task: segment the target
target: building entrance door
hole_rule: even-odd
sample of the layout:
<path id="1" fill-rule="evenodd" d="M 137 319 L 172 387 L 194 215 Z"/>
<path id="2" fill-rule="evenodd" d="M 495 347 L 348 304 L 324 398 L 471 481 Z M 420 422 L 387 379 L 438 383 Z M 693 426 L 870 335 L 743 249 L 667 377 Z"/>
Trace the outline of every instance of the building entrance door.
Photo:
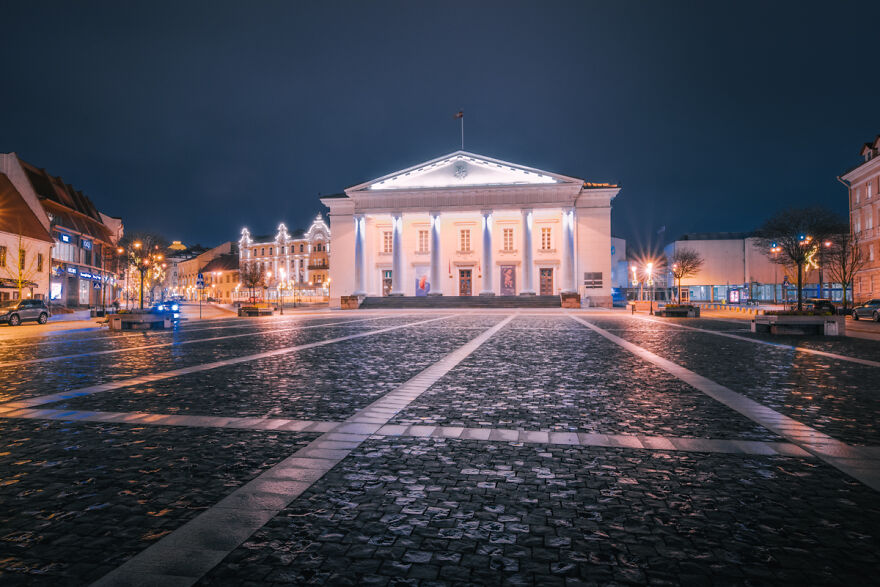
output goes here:
<path id="1" fill-rule="evenodd" d="M 459 269 L 459 296 L 472 296 L 472 269 Z"/>
<path id="2" fill-rule="evenodd" d="M 389 296 L 391 292 L 392 288 L 392 270 L 382 270 L 382 296 Z"/>
<path id="3" fill-rule="evenodd" d="M 540 295 L 553 295 L 553 268 L 540 268 Z"/>

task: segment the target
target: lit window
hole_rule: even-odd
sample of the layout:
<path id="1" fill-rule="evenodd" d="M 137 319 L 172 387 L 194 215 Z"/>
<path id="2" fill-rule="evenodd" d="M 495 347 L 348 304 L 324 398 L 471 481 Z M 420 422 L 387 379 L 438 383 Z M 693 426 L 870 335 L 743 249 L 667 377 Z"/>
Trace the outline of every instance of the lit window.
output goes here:
<path id="1" fill-rule="evenodd" d="M 471 252 L 470 229 L 464 229 L 460 231 L 460 251 L 465 252 Z"/>
<path id="2" fill-rule="evenodd" d="M 514 228 L 503 228 L 503 250 L 506 252 L 512 252 L 514 249 Z"/>
<path id="3" fill-rule="evenodd" d="M 860 201 L 860 188 L 857 187 L 855 191 L 855 202 L 858 204 Z"/>
<path id="4" fill-rule="evenodd" d="M 383 231 L 383 253 L 392 253 L 393 247 L 392 231 Z"/>
<path id="5" fill-rule="evenodd" d="M 871 199 L 872 195 L 872 182 L 867 183 L 866 194 L 866 199 Z"/>
<path id="6" fill-rule="evenodd" d="M 418 235 L 418 252 L 423 253 L 429 252 L 429 230 L 419 230 Z"/>
<path id="7" fill-rule="evenodd" d="M 552 250 L 552 236 L 550 227 L 541 227 L 541 250 Z"/>
<path id="8" fill-rule="evenodd" d="M 855 215 L 855 221 L 854 223 L 855 229 L 854 229 L 856 233 L 860 233 L 861 231 L 861 225 L 860 216 L 858 212 L 856 212 Z"/>

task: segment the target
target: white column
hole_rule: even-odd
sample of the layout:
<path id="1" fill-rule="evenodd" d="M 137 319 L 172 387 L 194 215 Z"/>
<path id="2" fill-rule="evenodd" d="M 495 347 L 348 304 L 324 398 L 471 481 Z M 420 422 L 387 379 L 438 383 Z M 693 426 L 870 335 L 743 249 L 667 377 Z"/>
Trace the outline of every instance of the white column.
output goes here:
<path id="1" fill-rule="evenodd" d="M 493 264 L 492 245 L 492 226 L 493 218 L 491 210 L 481 210 L 482 220 L 482 289 L 479 296 L 495 296 L 492 277 L 494 272 Z"/>
<path id="2" fill-rule="evenodd" d="M 533 262 L 532 235 L 533 213 L 531 209 L 522 209 L 523 255 L 523 264 L 522 276 L 523 284 L 519 295 L 535 295 L 533 280 Z"/>
<path id="3" fill-rule="evenodd" d="M 392 213 L 392 286 L 390 296 L 404 296 L 403 270 L 402 229 L 402 213 Z"/>
<path id="4" fill-rule="evenodd" d="M 574 230 L 575 215 L 573 208 L 567 208 L 563 210 L 563 248 L 562 252 L 563 280 L 563 286 L 562 291 L 566 293 L 573 293 L 577 291 L 575 261 Z"/>
<path id="5" fill-rule="evenodd" d="M 430 244 L 431 250 L 431 283 L 431 290 L 428 295 L 431 296 L 442 296 L 442 270 L 440 227 L 440 212 L 431 212 L 431 240 Z"/>
<path id="6" fill-rule="evenodd" d="M 365 219 L 364 215 L 355 215 L 354 219 L 355 223 L 355 290 L 352 295 L 366 295 L 365 286 Z"/>

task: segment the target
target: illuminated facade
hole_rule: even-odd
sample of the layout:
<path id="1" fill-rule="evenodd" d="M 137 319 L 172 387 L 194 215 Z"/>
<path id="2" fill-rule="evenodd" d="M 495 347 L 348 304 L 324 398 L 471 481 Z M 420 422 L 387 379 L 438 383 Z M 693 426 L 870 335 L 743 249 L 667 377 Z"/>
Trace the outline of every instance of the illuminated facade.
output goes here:
<path id="1" fill-rule="evenodd" d="M 857 303 L 880 297 L 880 134 L 873 142 L 864 144 L 861 152 L 864 162 L 841 177 L 849 186 L 850 222 L 852 232 L 857 236 L 864 256 L 867 260 L 865 266 L 855 276 L 853 286 L 853 298 Z"/>
<path id="2" fill-rule="evenodd" d="M 555 174 L 462 151 L 456 152 L 347 189 L 345 193 L 320 199 L 329 209 L 335 244 L 332 252 L 330 307 L 340 307 L 340 296 L 425 295 L 465 296 L 474 295 L 556 295 L 562 292 L 578 292 L 593 305 L 611 306 L 610 205 L 620 188 L 614 185 L 586 183 L 581 179 Z"/>
<path id="3" fill-rule="evenodd" d="M 252 236 L 247 228 L 243 228 L 239 242 L 239 260 L 241 268 L 253 264 L 257 266 L 263 271 L 267 297 L 273 299 L 277 297 L 279 290 L 307 291 L 311 294 L 326 292 L 330 279 L 329 258 L 331 231 L 319 213 L 307 231 L 300 230 L 290 233 L 284 223 L 279 224 L 276 234 L 265 236 Z"/>

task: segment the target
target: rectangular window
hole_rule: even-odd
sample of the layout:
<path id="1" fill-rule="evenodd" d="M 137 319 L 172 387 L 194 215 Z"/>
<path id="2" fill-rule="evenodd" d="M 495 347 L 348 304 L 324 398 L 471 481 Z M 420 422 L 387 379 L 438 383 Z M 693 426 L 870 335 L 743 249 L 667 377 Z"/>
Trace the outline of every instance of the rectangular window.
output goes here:
<path id="1" fill-rule="evenodd" d="M 858 186 L 855 191 L 855 202 L 857 205 L 860 201 L 860 189 Z"/>
<path id="2" fill-rule="evenodd" d="M 512 252 L 514 249 L 514 228 L 503 228 L 503 250 L 506 252 Z"/>
<path id="3" fill-rule="evenodd" d="M 861 232 L 861 226 L 860 215 L 857 211 L 855 214 L 854 230 L 857 234 Z"/>
<path id="4" fill-rule="evenodd" d="M 283 245 L 281 248 L 281 254 L 284 255 L 285 253 L 285 248 Z"/>
<path id="5" fill-rule="evenodd" d="M 464 229 L 460 231 L 460 252 L 471 252 L 470 229 Z"/>
<path id="6" fill-rule="evenodd" d="M 872 243 L 869 247 L 869 259 L 870 261 L 874 261 L 875 257 L 874 252 L 874 246 Z"/>
<path id="7" fill-rule="evenodd" d="M 38 253 L 37 258 L 37 271 L 42 273 L 43 269 L 43 255 L 42 253 Z"/>
<path id="8" fill-rule="evenodd" d="M 393 240 L 391 231 L 383 231 L 383 249 L 382 249 L 384 253 L 393 253 Z"/>
<path id="9" fill-rule="evenodd" d="M 301 253 L 304 252 L 304 244 L 300 244 L 300 251 Z"/>
<path id="10" fill-rule="evenodd" d="M 552 235 L 550 227 L 541 227 L 541 250 L 552 250 Z"/>
<path id="11" fill-rule="evenodd" d="M 270 247 L 269 250 L 269 255 L 272 256 L 273 254 L 273 247 Z"/>
<path id="12" fill-rule="evenodd" d="M 428 230 L 419 230 L 418 235 L 418 252 L 423 253 L 429 253 L 429 245 L 430 239 Z"/>
<path id="13" fill-rule="evenodd" d="M 5 267 L 6 265 L 7 248 L 4 246 L 0 246 L 0 267 Z"/>
<path id="14" fill-rule="evenodd" d="M 873 211 L 869 210 L 866 219 L 866 230 L 870 230 L 873 226 Z"/>
<path id="15" fill-rule="evenodd" d="M 263 256 L 265 255 L 265 249 L 264 247 L 260 249 L 261 251 L 260 255 Z"/>
<path id="16" fill-rule="evenodd" d="M 866 192 L 866 199 L 871 199 L 872 195 L 872 187 L 873 187 L 871 182 L 870 181 L 867 185 Z"/>
<path id="17" fill-rule="evenodd" d="M 584 272 L 584 288 L 602 288 L 603 284 L 602 273 L 600 272 Z"/>

